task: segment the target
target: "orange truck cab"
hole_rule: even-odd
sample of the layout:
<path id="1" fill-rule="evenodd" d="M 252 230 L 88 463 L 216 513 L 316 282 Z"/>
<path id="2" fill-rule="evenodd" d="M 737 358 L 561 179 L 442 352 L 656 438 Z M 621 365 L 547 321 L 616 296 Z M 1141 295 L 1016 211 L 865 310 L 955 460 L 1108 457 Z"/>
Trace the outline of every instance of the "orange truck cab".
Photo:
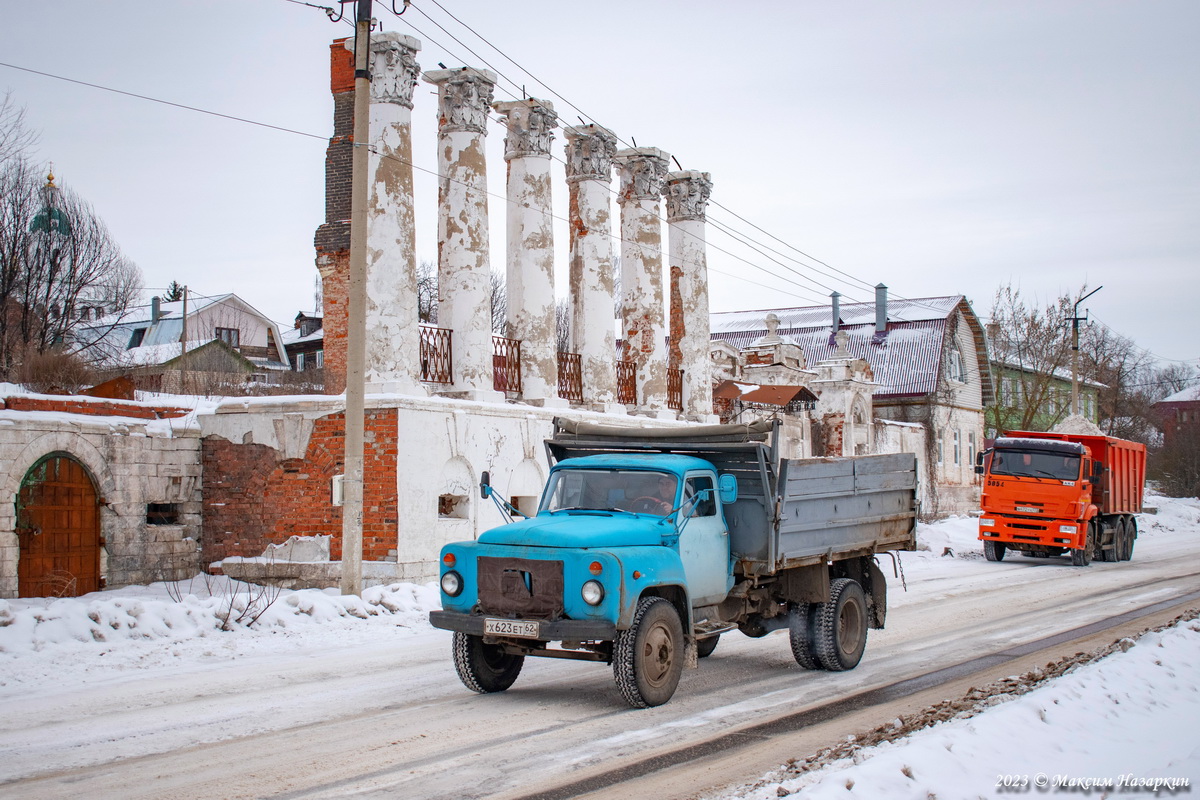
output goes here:
<path id="1" fill-rule="evenodd" d="M 1135 515 L 1141 511 L 1144 490 L 1146 446 L 1108 436 L 1011 431 L 977 456 L 976 472 L 984 476 L 978 534 L 988 561 L 1001 561 L 1009 549 L 1030 557 L 1051 557 L 1069 551 L 1073 565 L 1086 566 L 1094 559 L 1106 561 L 1130 561 L 1137 532 Z"/>

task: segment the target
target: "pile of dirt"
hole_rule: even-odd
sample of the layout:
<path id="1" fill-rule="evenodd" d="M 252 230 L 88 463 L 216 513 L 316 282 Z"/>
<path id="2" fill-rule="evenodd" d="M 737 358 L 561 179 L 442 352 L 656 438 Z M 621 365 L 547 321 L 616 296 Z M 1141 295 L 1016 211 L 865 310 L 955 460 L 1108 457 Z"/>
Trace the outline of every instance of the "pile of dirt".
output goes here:
<path id="1" fill-rule="evenodd" d="M 1081 652 L 1047 664 L 1044 668 L 1037 668 L 1018 676 L 1007 677 L 977 688 L 973 686 L 961 697 L 936 703 L 916 713 L 899 717 L 891 722 L 861 734 L 849 736 L 845 741 L 817 752 L 803 759 L 791 759 L 785 766 L 756 784 L 753 788 L 781 782 L 821 768 L 833 762 L 849 758 L 858 763 L 861 759 L 860 751 L 884 742 L 894 741 L 917 731 L 948 720 L 970 718 L 988 708 L 1018 697 L 1038 687 L 1044 682 L 1058 677 L 1080 666 L 1107 656 L 1118 650 L 1127 651 L 1136 644 L 1136 639 L 1147 633 L 1161 631 L 1181 623 L 1200 617 L 1200 610 L 1192 610 L 1163 625 L 1146 629 L 1132 637 L 1126 637 L 1091 652 Z M 778 792 L 780 797 L 792 794 L 780 786 Z"/>

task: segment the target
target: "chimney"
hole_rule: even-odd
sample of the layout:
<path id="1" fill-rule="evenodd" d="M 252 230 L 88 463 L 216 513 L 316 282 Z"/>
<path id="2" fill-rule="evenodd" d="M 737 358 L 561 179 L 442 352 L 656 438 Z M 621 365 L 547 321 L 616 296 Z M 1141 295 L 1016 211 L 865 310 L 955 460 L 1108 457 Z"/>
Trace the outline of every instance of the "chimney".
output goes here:
<path id="1" fill-rule="evenodd" d="M 832 307 L 832 333 L 836 333 L 840 328 L 840 293 L 835 291 L 831 293 Z"/>
<path id="2" fill-rule="evenodd" d="M 159 320 L 161 315 L 160 306 L 160 296 L 153 296 L 151 300 L 151 322 L 155 323 Z"/>
<path id="3" fill-rule="evenodd" d="M 875 287 L 876 293 L 875 305 L 876 317 L 876 325 L 875 330 L 876 334 L 885 334 L 887 329 L 888 312 L 887 287 L 882 282 Z"/>

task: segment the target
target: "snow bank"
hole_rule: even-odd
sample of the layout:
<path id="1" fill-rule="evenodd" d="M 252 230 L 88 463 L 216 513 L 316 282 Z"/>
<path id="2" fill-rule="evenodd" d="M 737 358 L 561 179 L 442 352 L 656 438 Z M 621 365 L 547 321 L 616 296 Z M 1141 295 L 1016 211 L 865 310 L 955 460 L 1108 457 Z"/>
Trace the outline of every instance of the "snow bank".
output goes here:
<path id="1" fill-rule="evenodd" d="M 1195 734 L 1195 721 L 1200 715 L 1200 692 L 1193 678 L 1200 673 L 1200 620 L 1192 620 L 1158 633 L 1148 633 L 1128 649 L 1077 669 L 1014 700 L 996 705 L 973 717 L 941 723 L 900 740 L 857 751 L 856 755 L 795 778 L 768 778 L 754 788 L 723 796 L 743 800 L 766 800 L 796 794 L 807 798 L 969 798 L 1016 794 L 1068 794 L 1109 798 L 1126 794 L 1165 796 L 1188 794 L 1200 779 L 1200 743 Z"/>
<path id="2" fill-rule="evenodd" d="M 113 592 L 97 592 L 77 598 L 36 598 L 0 601 L 0 655 L 16 655 L 76 643 L 110 643 L 125 640 L 179 640 L 227 632 L 310 626 L 355 618 L 387 617 L 389 624 L 413 628 L 427 627 L 427 613 L 441 604 L 436 584 L 421 586 L 399 583 L 365 589 L 361 597 L 337 595 L 336 590 L 311 589 L 292 591 L 241 584 L 220 576 L 179 583 L 126 588 Z M 180 601 L 171 600 L 173 590 Z"/>

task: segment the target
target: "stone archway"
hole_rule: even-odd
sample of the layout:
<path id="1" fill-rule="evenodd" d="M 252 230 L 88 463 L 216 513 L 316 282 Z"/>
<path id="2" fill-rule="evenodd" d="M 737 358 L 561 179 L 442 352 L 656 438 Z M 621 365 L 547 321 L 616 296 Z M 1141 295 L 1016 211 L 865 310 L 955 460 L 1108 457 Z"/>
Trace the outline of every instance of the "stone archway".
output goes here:
<path id="1" fill-rule="evenodd" d="M 55 452 L 41 458 L 26 472 L 16 497 L 16 530 L 19 547 L 17 570 L 19 597 L 76 596 L 100 590 L 101 586 L 100 562 L 101 548 L 99 497 L 94 479 L 85 466 L 67 453 Z"/>

